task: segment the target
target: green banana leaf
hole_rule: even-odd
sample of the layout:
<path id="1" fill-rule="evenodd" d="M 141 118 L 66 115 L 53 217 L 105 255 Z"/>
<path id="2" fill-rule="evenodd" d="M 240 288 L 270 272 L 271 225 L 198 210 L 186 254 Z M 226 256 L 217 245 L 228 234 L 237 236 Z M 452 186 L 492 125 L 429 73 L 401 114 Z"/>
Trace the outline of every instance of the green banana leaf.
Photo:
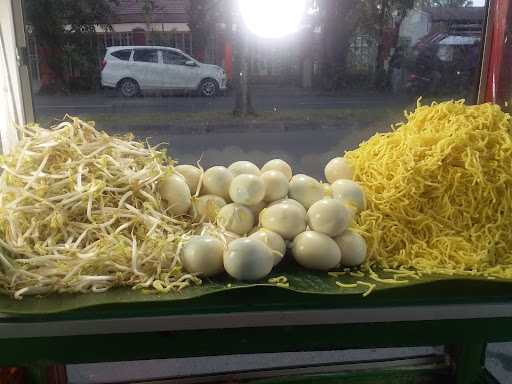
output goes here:
<path id="1" fill-rule="evenodd" d="M 401 284 L 392 284 L 379 282 L 366 275 L 362 277 L 352 276 L 348 274 L 335 277 L 323 272 L 310 271 L 300 267 L 293 263 L 286 263 L 274 271 L 265 280 L 253 283 L 238 282 L 226 276 L 213 279 L 204 279 L 202 285 L 185 288 L 180 292 L 158 293 L 151 293 L 127 288 L 118 288 L 102 293 L 72 294 L 53 294 L 41 297 L 26 297 L 20 301 L 8 296 L 0 296 L 0 313 L 11 315 L 38 315 L 55 314 L 80 309 L 102 306 L 143 304 L 152 303 L 168 303 L 199 298 L 207 295 L 211 298 L 222 293 L 227 293 L 253 287 L 263 293 L 263 287 L 273 287 L 270 294 L 267 290 L 264 295 L 270 295 L 266 302 L 272 302 L 272 295 L 278 295 L 277 290 L 285 290 L 292 295 L 305 294 L 316 295 L 317 298 L 336 295 L 346 297 L 352 296 L 352 303 L 362 302 L 387 292 L 393 292 L 392 296 L 397 298 L 418 295 L 422 286 L 422 292 L 432 292 L 434 296 L 450 295 L 453 291 L 453 287 L 446 287 L 440 283 L 458 281 L 458 291 L 470 296 L 483 295 L 487 288 L 491 288 L 494 296 L 501 293 L 512 296 L 512 285 L 510 280 L 489 280 L 482 278 L 468 277 L 425 276 L 420 279 L 410 279 Z M 289 285 L 285 286 L 269 283 L 268 279 L 285 275 Z M 370 288 L 357 281 L 375 284 L 373 291 L 366 297 L 362 296 Z M 377 270 L 379 278 L 392 278 L 392 274 Z M 358 284 L 348 288 L 338 286 L 336 282 L 347 284 Z"/>

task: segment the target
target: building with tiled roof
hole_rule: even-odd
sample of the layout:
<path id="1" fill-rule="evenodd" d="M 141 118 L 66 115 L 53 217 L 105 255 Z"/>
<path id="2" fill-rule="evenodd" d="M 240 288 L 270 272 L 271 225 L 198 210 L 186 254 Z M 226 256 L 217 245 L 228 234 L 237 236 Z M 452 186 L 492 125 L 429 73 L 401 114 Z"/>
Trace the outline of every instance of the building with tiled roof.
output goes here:
<path id="1" fill-rule="evenodd" d="M 153 6 L 150 18 L 150 23 L 187 23 L 188 19 L 187 9 L 188 5 L 188 1 L 184 0 L 153 0 L 151 3 Z M 111 6 L 114 14 L 113 19 L 113 23 L 117 24 L 136 23 L 145 23 L 147 18 L 146 12 L 144 10 L 145 1 L 140 0 L 119 0 L 117 4 L 113 3 Z"/>

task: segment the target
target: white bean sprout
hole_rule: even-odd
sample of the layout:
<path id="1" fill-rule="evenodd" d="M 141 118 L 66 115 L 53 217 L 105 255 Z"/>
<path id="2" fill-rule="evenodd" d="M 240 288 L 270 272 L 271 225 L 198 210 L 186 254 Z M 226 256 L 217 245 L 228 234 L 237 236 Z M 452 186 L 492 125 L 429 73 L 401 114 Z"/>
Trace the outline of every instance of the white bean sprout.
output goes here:
<path id="1" fill-rule="evenodd" d="M 158 182 L 162 177 L 173 173 L 173 162 L 163 150 L 135 141 L 132 136 L 115 137 L 96 130 L 93 123 L 67 116 L 64 121 L 49 129 L 33 125 L 23 128 L 23 139 L 11 153 L 1 158 L 0 197 L 0 289 L 19 299 L 26 295 L 37 295 L 55 292 L 102 292 L 113 287 L 124 286 L 157 290 L 163 292 L 178 291 L 192 284 L 201 284 L 200 278 L 183 272 L 177 251 L 182 238 L 192 233 L 195 226 L 188 217 L 171 217 L 166 210 L 166 205 L 158 193 Z"/>

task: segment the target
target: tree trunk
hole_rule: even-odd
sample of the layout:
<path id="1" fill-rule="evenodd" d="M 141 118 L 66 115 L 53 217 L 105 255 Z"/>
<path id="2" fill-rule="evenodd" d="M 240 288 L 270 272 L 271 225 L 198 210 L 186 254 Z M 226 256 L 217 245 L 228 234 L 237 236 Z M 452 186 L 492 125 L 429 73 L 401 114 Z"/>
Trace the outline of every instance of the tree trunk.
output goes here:
<path id="1" fill-rule="evenodd" d="M 237 37 L 235 43 L 234 61 L 233 70 L 233 76 L 235 91 L 235 107 L 232 113 L 236 116 L 244 117 L 256 114 L 252 104 L 250 81 L 250 68 L 249 31 L 239 22 L 237 26 Z"/>
<path id="2" fill-rule="evenodd" d="M 248 102 L 249 86 L 248 82 L 249 68 L 249 51 L 247 41 L 247 31 L 243 30 L 245 31 L 241 31 L 242 35 L 241 58 L 240 83 L 240 96 L 242 101 L 241 104 L 241 110 L 240 112 L 242 116 L 246 116 L 248 112 Z"/>
<path id="3" fill-rule="evenodd" d="M 322 88 L 331 90 L 342 87 L 346 65 L 346 58 L 349 50 L 350 42 L 359 24 L 361 15 L 361 8 L 358 0 L 322 0 L 321 4 L 324 21 L 323 50 L 321 71 L 322 83 Z"/>
<path id="4" fill-rule="evenodd" d="M 375 71 L 376 75 L 375 80 L 375 86 L 377 90 L 382 90 L 386 88 L 387 78 L 386 72 L 384 66 L 385 56 L 386 54 L 384 41 L 385 33 L 384 33 L 389 4 L 387 0 L 381 0 L 379 5 L 381 5 L 378 16 L 377 33 L 378 33 L 377 38 L 378 43 L 377 50 L 376 64 Z"/>

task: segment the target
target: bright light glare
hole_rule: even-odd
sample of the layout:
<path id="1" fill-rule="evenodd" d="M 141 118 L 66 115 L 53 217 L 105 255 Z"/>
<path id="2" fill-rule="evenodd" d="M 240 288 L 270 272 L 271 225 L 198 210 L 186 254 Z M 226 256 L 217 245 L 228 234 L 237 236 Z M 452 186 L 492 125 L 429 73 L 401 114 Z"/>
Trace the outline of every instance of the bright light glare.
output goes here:
<path id="1" fill-rule="evenodd" d="M 248 28 L 253 33 L 263 37 L 272 38 L 277 38 L 285 36 L 297 31 L 302 17 L 305 11 L 306 0 L 238 0 L 242 17 Z"/>

